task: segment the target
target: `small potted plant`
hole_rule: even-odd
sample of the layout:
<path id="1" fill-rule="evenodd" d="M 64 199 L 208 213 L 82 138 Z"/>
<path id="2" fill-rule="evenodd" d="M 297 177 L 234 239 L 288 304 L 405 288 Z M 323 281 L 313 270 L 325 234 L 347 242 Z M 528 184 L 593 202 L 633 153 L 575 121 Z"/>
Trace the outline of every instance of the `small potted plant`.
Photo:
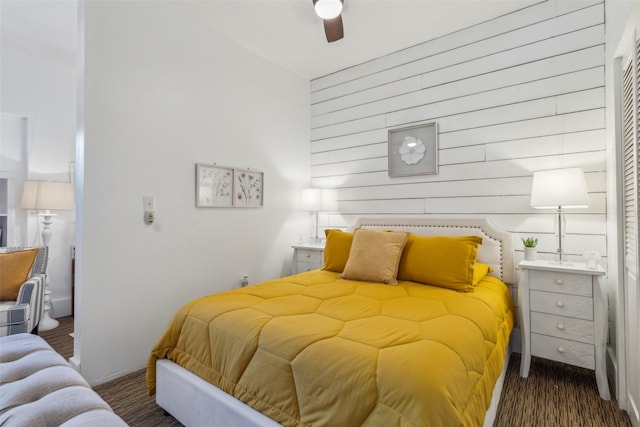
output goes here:
<path id="1" fill-rule="evenodd" d="M 536 247 L 539 239 L 532 237 L 525 238 L 521 238 L 524 246 L 524 259 L 527 261 L 531 261 L 536 260 L 537 256 L 537 251 Z"/>

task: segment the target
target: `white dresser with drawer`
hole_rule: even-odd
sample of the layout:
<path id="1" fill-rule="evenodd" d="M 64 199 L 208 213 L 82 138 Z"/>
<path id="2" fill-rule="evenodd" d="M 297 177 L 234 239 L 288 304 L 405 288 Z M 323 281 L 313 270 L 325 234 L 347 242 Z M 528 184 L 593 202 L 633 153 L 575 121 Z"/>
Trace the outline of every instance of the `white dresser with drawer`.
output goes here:
<path id="1" fill-rule="evenodd" d="M 323 241 L 319 243 L 300 243 L 292 246 L 294 251 L 292 261 L 292 274 L 300 273 L 316 269 L 322 268 L 324 263 L 324 248 L 325 242 Z"/>
<path id="2" fill-rule="evenodd" d="M 521 272 L 518 291 L 522 339 L 522 354 L 520 372 L 521 377 L 528 377 L 531 355 L 594 370 L 600 396 L 606 400 L 611 399 L 606 374 L 607 309 L 607 298 L 600 280 L 606 272 L 599 266 L 595 269 L 589 269 L 582 263 L 560 263 L 551 261 L 522 261 L 519 265 Z"/>

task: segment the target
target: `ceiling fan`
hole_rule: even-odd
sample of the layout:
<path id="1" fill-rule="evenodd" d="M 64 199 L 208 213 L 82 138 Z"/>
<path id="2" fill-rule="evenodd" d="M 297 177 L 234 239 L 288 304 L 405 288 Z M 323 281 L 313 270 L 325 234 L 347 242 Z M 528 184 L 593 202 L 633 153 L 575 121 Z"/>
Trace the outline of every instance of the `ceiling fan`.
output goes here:
<path id="1" fill-rule="evenodd" d="M 341 14 L 343 7 L 343 0 L 312 0 L 317 15 L 323 19 L 326 38 L 329 43 L 342 39 L 344 35 Z"/>

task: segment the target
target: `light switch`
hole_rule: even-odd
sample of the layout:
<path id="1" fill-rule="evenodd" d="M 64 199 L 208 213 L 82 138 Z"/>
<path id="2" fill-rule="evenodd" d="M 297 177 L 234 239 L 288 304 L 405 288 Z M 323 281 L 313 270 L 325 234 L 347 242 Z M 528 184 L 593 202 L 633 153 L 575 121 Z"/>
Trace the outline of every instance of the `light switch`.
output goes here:
<path id="1" fill-rule="evenodd" d="M 143 200 L 144 212 L 154 212 L 155 210 L 155 198 L 152 196 L 143 196 Z"/>

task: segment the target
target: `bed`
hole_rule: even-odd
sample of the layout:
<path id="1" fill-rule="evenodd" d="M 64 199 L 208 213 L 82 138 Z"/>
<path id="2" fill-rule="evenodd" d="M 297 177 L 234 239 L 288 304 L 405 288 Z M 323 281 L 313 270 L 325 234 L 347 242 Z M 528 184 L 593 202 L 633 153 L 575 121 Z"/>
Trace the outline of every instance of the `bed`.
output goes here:
<path id="1" fill-rule="evenodd" d="M 510 290 L 515 275 L 511 235 L 482 218 L 360 218 L 351 231 L 328 230 L 324 268 L 196 299 L 186 304 L 176 314 L 150 353 L 147 369 L 147 385 L 159 405 L 185 425 L 283 426 L 479 426 L 493 423 L 510 354 L 509 340 L 516 318 Z"/>

